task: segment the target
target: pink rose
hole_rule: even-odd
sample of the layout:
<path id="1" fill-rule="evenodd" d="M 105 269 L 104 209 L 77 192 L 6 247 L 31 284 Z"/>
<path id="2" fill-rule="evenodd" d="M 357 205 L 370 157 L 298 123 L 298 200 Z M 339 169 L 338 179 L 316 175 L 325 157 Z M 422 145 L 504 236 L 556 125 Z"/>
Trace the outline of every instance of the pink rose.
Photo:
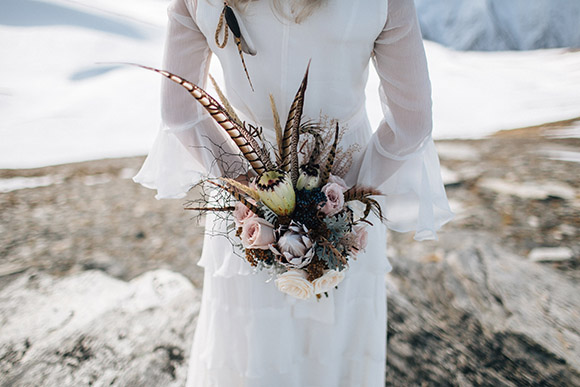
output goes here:
<path id="1" fill-rule="evenodd" d="M 234 219 L 236 226 L 236 228 L 242 227 L 245 221 L 253 217 L 254 217 L 258 216 L 253 212 L 246 206 L 240 202 L 237 202 L 235 206 L 235 210 L 233 212 Z"/>
<path id="2" fill-rule="evenodd" d="M 335 183 L 343 187 L 345 191 L 348 189 L 348 188 L 345 181 L 340 177 L 332 174 L 330 174 L 328 182 L 331 183 Z"/>
<path id="3" fill-rule="evenodd" d="M 242 226 L 242 232 L 241 237 L 243 246 L 248 249 L 261 249 L 265 250 L 270 248 L 268 247 L 275 242 L 275 238 L 273 225 L 261 218 L 254 216 L 256 217 L 251 217 L 245 220 Z"/>
<path id="4" fill-rule="evenodd" d="M 329 216 L 335 215 L 343 209 L 344 205 L 344 196 L 343 194 L 345 189 L 340 185 L 336 183 L 328 183 L 322 188 L 322 192 L 326 195 L 327 201 L 321 209 L 322 212 Z"/>
<path id="5" fill-rule="evenodd" d="M 368 241 L 368 233 L 365 225 L 360 225 L 360 224 L 353 227 L 353 232 L 355 236 L 354 249 L 356 249 L 354 252 L 355 254 L 365 249 L 367 245 Z"/>

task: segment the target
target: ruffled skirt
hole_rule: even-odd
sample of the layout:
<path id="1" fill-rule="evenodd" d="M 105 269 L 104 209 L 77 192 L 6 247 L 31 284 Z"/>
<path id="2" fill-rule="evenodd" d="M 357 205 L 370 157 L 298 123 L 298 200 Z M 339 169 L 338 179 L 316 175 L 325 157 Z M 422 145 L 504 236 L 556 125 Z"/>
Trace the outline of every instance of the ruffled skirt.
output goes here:
<path id="1" fill-rule="evenodd" d="M 194 339 L 186 387 L 292 387 L 383 386 L 386 355 L 386 304 L 385 275 L 390 268 L 386 255 L 386 228 L 375 220 L 375 226 L 369 228 L 369 247 L 355 260 L 351 260 L 345 280 L 326 297 L 304 301 L 295 299 L 280 292 L 266 271 L 254 272 L 248 263 L 235 253 L 225 238 L 207 236 L 200 264 L 205 270 L 202 303 Z M 208 216 L 207 226 L 215 225 L 213 216 Z"/>

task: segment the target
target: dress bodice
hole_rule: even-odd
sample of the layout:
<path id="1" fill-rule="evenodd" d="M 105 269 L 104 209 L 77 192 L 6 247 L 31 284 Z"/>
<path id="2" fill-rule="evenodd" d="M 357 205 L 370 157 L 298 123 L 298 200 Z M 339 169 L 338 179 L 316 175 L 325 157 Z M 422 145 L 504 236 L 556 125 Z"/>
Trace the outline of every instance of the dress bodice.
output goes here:
<path id="1" fill-rule="evenodd" d="M 249 1 L 244 11 L 236 11 L 257 51 L 255 56 L 243 55 L 255 90 L 249 86 L 232 33 L 224 49 L 217 47 L 215 35 L 223 5 L 222 0 L 173 0 L 168 10 L 169 20 L 163 68 L 206 88 L 210 59 L 215 53 L 224 68 L 225 90 L 229 101 L 249 123 L 263 127 L 267 138 L 272 135 L 273 121 L 269 96 L 272 95 L 283 123 L 310 60 L 310 71 L 304 109 L 304 120 L 336 119 L 346 131 L 339 146 L 358 144 L 360 151 L 353 156 L 353 164 L 345 179 L 348 185 L 360 184 L 375 187 L 385 194 L 384 209 L 388 227 L 398 231 L 416 231 L 416 239 L 435 239 L 437 229 L 452 217 L 441 179 L 438 159 L 432 138 L 431 90 L 425 54 L 413 0 L 323 0 L 320 7 L 299 24 L 273 11 L 272 0 Z M 205 110 L 180 86 L 166 79 L 162 84 L 162 123 L 160 133 L 152 151 L 135 180 L 158 191 L 158 197 L 182 197 L 202 177 L 228 175 L 220 165 L 227 164 L 227 160 L 216 161 L 215 145 L 220 145 L 224 154 L 234 155 L 239 152 Z M 384 118 L 377 128 L 370 128 L 365 112 L 365 88 L 370 60 L 378 74 Z"/>
<path id="2" fill-rule="evenodd" d="M 378 0 L 355 1 L 343 0 L 326 1 L 308 17 L 298 24 L 275 11 L 270 1 L 250 2 L 247 8 L 238 14 L 257 50 L 257 56 L 243 55 L 255 90 L 252 91 L 243 69 L 237 48 L 231 36 L 225 48 L 218 48 L 214 37 L 224 2 L 213 0 L 199 0 L 197 8 L 192 7 L 195 19 L 211 50 L 219 58 L 224 70 L 225 86 L 230 102 L 250 118 L 267 127 L 271 127 L 272 115 L 268 98 L 272 93 L 281 115 L 287 112 L 309 62 L 310 66 L 309 85 L 306 96 L 305 116 L 317 120 L 321 114 L 340 120 L 348 119 L 363 107 L 365 99 L 364 90 L 368 73 L 368 67 L 376 39 L 384 28 L 387 12 L 387 2 Z"/>

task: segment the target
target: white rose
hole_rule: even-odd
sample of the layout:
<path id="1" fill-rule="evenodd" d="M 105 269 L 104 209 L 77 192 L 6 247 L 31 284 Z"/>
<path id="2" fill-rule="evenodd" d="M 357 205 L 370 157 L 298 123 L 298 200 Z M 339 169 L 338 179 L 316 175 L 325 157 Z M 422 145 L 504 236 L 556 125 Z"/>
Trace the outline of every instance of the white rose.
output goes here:
<path id="1" fill-rule="evenodd" d="M 313 281 L 314 291 L 315 294 L 321 294 L 329 291 L 335 287 L 340 283 L 341 283 L 345 276 L 344 270 L 339 272 L 332 270 L 326 270 L 323 276 Z"/>
<path id="2" fill-rule="evenodd" d="M 279 290 L 282 292 L 299 299 L 306 300 L 314 295 L 314 285 L 306 279 L 306 273 L 301 270 L 288 270 L 288 271 L 278 276 L 275 282 Z"/>

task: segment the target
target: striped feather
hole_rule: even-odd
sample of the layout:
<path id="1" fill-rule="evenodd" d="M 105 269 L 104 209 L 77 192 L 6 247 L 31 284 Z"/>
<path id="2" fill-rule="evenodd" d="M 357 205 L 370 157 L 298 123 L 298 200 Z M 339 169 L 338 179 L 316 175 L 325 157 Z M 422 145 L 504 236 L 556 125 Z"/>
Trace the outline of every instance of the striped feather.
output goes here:
<path id="1" fill-rule="evenodd" d="M 362 186 L 354 186 L 348 190 L 344 194 L 344 199 L 345 203 L 347 202 L 356 200 L 361 202 L 366 205 L 363 217 L 363 222 L 367 218 L 371 211 L 378 217 L 380 221 L 384 221 L 385 219 L 382 213 L 382 210 L 379 203 L 376 200 L 371 198 L 371 196 L 380 196 L 385 195 L 381 192 L 373 188 Z"/>
<path id="2" fill-rule="evenodd" d="M 184 210 L 190 210 L 204 212 L 231 212 L 235 210 L 235 206 L 231 206 L 227 207 L 184 207 Z"/>
<path id="3" fill-rule="evenodd" d="M 298 155 L 297 151 L 300 132 L 299 129 L 304 103 L 304 98 L 306 90 L 310 64 L 309 62 L 304 77 L 293 101 L 286 124 L 282 144 L 281 160 L 283 161 L 282 170 L 291 172 L 292 181 L 294 184 L 298 177 Z"/>
<path id="4" fill-rule="evenodd" d="M 242 42 L 240 38 L 234 36 L 234 40 L 238 49 L 239 54 L 243 67 L 245 73 L 251 87 L 252 91 L 255 91 L 247 69 L 243 53 Z"/>
<path id="5" fill-rule="evenodd" d="M 258 175 L 266 171 L 268 165 L 272 164 L 268 157 L 262 153 L 258 144 L 248 131 L 243 126 L 238 124 L 218 102 L 204 90 L 198 86 L 174 74 L 167 71 L 141 65 L 136 66 L 156 72 L 162 75 L 185 88 L 209 113 L 212 117 L 227 133 L 232 139 Z"/>

